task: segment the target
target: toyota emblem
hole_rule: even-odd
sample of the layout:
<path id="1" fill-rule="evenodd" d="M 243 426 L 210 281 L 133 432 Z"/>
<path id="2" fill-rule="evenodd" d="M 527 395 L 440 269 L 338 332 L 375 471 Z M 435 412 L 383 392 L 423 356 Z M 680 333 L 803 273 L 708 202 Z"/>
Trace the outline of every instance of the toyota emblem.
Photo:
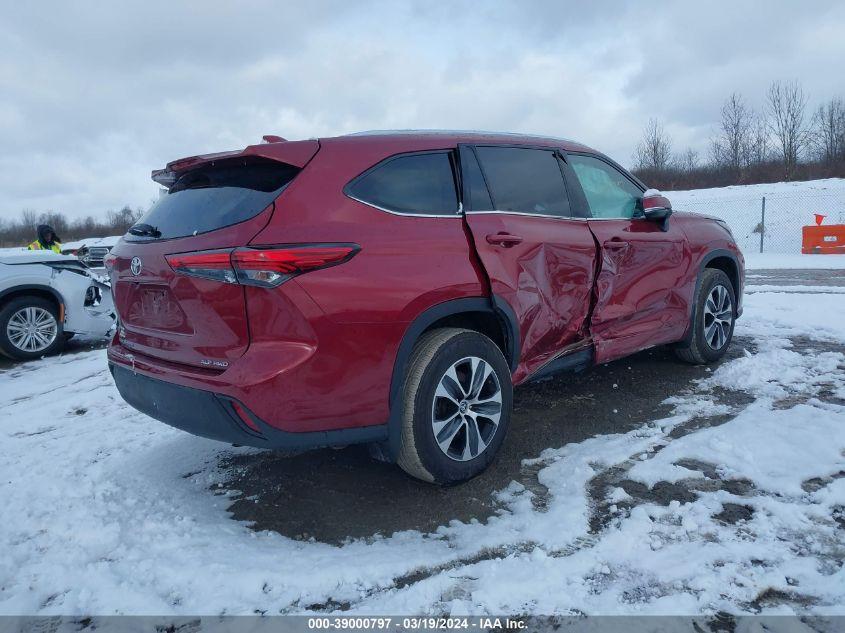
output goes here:
<path id="1" fill-rule="evenodd" d="M 142 268 L 142 262 L 140 258 L 136 256 L 132 258 L 130 265 L 130 270 L 132 274 L 136 276 L 141 274 Z"/>

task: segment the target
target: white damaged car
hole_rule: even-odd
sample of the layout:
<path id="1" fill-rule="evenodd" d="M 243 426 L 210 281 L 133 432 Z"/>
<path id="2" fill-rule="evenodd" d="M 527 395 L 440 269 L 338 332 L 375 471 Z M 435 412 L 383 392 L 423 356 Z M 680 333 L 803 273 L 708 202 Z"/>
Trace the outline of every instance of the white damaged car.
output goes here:
<path id="1" fill-rule="evenodd" d="M 60 351 L 68 339 L 76 334 L 104 338 L 114 326 L 115 318 L 113 303 L 108 280 L 93 273 L 75 257 L 58 255 L 48 251 L 18 251 L 0 254 L 0 353 L 15 359 L 29 360 Z"/>

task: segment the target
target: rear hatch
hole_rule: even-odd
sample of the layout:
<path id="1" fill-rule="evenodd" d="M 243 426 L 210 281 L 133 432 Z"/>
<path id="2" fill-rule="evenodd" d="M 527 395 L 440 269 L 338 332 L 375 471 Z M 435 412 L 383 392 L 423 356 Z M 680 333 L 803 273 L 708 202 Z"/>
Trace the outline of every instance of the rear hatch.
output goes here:
<path id="1" fill-rule="evenodd" d="M 196 274 L 175 273 L 181 253 L 213 253 L 244 246 L 266 225 L 274 211 L 275 201 L 291 183 L 317 149 L 317 142 L 306 142 L 283 144 L 291 146 L 313 143 L 313 151 L 304 153 L 300 147 L 291 152 L 291 162 L 282 162 L 283 148 L 277 148 L 273 159 L 244 152 L 203 161 L 200 157 L 170 164 L 189 163 L 185 170 L 167 172 L 171 182 L 169 189 L 129 231 L 106 259 L 111 274 L 115 304 L 119 317 L 119 341 L 126 349 L 167 361 L 201 367 L 222 369 L 245 352 L 250 341 L 244 287 L 226 278 L 227 272 L 212 265 Z"/>

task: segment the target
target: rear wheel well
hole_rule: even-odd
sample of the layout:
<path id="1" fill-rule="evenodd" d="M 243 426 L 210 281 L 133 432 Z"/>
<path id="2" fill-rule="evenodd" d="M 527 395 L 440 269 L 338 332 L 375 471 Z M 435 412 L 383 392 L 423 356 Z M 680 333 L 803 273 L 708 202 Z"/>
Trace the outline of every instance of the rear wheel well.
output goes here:
<path id="1" fill-rule="evenodd" d="M 733 286 L 735 296 L 739 294 L 740 288 L 738 268 L 737 267 L 736 262 L 729 257 L 724 256 L 720 256 L 712 259 L 706 263 L 705 268 L 711 268 L 721 270 L 727 275 Z"/>
<path id="2" fill-rule="evenodd" d="M 510 366 L 512 359 L 508 341 L 508 336 L 506 327 L 501 318 L 491 311 L 471 311 L 448 315 L 431 323 L 420 335 L 432 330 L 446 327 L 469 329 L 480 333 L 491 339 L 501 351 Z"/>

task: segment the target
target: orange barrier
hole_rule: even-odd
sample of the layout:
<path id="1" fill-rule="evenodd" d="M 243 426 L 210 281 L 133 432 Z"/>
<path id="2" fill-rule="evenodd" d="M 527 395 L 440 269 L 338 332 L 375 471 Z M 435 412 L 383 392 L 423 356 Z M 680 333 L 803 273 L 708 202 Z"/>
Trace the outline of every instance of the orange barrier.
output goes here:
<path id="1" fill-rule="evenodd" d="M 845 254 L 845 224 L 837 225 L 811 226 L 802 226 L 802 254 Z"/>

